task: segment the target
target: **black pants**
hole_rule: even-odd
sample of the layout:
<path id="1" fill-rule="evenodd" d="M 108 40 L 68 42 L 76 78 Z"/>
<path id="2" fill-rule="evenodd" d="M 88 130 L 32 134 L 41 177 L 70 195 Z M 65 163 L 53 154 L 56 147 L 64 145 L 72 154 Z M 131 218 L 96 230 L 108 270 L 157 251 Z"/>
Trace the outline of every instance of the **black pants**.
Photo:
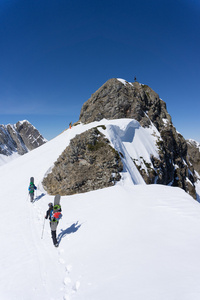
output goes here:
<path id="1" fill-rule="evenodd" d="M 56 231 L 51 231 L 51 235 L 53 240 L 54 245 L 55 245 L 59 242 L 57 242 Z"/>
<path id="2" fill-rule="evenodd" d="M 30 193 L 29 192 L 30 195 L 30 199 L 32 203 L 34 199 L 34 192 Z"/>

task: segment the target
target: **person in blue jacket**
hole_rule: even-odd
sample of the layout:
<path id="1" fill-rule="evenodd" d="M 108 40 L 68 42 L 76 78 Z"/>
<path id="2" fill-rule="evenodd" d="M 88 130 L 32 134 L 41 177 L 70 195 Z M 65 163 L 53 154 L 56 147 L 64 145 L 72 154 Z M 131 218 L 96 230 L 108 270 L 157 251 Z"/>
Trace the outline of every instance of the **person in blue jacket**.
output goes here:
<path id="1" fill-rule="evenodd" d="M 46 213 L 45 219 L 48 219 L 49 217 L 51 231 L 51 235 L 53 242 L 54 246 L 57 247 L 58 247 L 59 244 L 57 238 L 57 234 L 56 232 L 59 221 L 56 217 L 58 216 L 55 214 L 58 214 L 62 216 L 61 211 L 61 207 L 62 206 L 58 205 L 53 206 L 53 203 L 50 203 L 48 204 L 49 208 Z"/>
<path id="2" fill-rule="evenodd" d="M 30 200 L 32 203 L 34 199 L 34 192 L 37 188 L 33 182 L 31 180 L 28 190 L 29 190 Z"/>

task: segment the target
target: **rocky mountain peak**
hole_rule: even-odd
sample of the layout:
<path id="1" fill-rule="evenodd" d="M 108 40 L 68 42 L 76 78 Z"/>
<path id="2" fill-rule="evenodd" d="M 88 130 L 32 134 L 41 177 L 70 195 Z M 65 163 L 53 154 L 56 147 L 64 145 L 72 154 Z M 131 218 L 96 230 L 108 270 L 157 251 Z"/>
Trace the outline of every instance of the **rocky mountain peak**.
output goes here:
<path id="1" fill-rule="evenodd" d="M 6 125 L 0 125 L 0 154 L 2 154 L 6 156 L 10 156 L 14 153 L 19 153 L 17 154 L 22 155 L 26 153 L 30 150 L 32 150 L 38 147 L 46 142 L 44 138 L 39 132 L 29 121 L 25 120 L 24 121 L 20 121 L 13 125 L 10 124 Z"/>
<path id="2" fill-rule="evenodd" d="M 99 121 L 102 119 L 114 119 L 129 118 L 137 120 L 142 127 L 149 127 L 153 125 L 156 127 L 160 134 L 160 138 L 156 141 L 159 148 L 160 155 L 159 159 L 152 157 L 152 163 L 154 167 L 154 172 L 151 171 L 151 177 L 143 171 L 141 173 L 147 183 L 155 183 L 178 186 L 182 188 L 196 198 L 195 185 L 194 185 L 196 177 L 192 163 L 191 157 L 188 156 L 188 146 L 185 140 L 181 134 L 177 132 L 172 122 L 171 117 L 167 111 L 166 104 L 159 96 L 157 93 L 148 86 L 137 82 L 130 83 L 122 79 L 118 79 L 114 78 L 109 80 L 99 88 L 83 106 L 80 113 L 80 122 L 85 123 L 89 123 L 95 121 Z"/>
<path id="3" fill-rule="evenodd" d="M 141 84 L 137 82 L 130 83 L 126 81 L 119 79 L 114 79 L 109 80 L 99 88 L 83 106 L 81 110 L 79 120 L 83 123 L 89 123 L 95 121 L 99 121 L 104 118 L 109 119 L 115 119 L 128 118 L 135 119 L 140 122 L 142 126 L 146 127 L 150 126 L 151 122 L 156 126 L 158 130 L 167 123 L 172 124 L 170 116 L 167 111 L 165 102 L 160 99 L 158 94 L 149 87 L 149 86 Z"/>
<path id="4" fill-rule="evenodd" d="M 128 159 L 136 171 L 138 170 L 144 181 L 148 184 L 159 184 L 175 186 L 179 187 L 183 189 L 196 199 L 195 183 L 198 178 L 200 170 L 197 166 L 199 165 L 199 148 L 197 153 L 194 143 L 187 143 L 181 134 L 176 131 L 166 107 L 166 103 L 161 99 L 157 93 L 148 86 L 137 82 L 130 83 L 122 79 L 113 78 L 109 80 L 98 89 L 82 107 L 80 114 L 79 123 L 87 124 L 104 119 L 111 120 L 118 119 L 133 119 L 139 122 L 138 127 L 149 128 L 153 137 L 156 154 L 149 153 L 148 162 L 138 152 L 136 158 L 131 156 L 136 154 L 130 154 Z M 120 173 L 123 168 L 123 162 L 126 166 L 123 155 L 119 149 L 124 149 L 119 147 L 118 152 L 111 146 L 105 136 L 99 133 L 96 127 L 77 136 L 69 142 L 70 144 L 55 163 L 50 173 L 44 178 L 43 183 L 45 189 L 51 194 L 59 193 L 63 195 L 85 192 L 112 185 L 121 178 Z M 129 128 L 128 135 L 133 137 L 135 133 L 134 126 Z M 116 146 L 122 143 L 121 137 L 115 136 L 117 141 Z M 131 153 L 135 152 L 139 149 L 133 149 Z M 193 159 L 194 154 L 197 159 Z"/>

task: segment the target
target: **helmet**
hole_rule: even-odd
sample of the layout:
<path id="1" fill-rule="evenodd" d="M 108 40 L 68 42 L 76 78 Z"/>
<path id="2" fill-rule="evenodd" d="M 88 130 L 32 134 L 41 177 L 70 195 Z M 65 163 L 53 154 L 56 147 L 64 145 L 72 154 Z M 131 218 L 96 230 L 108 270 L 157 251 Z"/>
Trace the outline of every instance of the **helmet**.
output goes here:
<path id="1" fill-rule="evenodd" d="M 49 207 L 53 206 L 53 203 L 49 203 L 48 205 Z"/>

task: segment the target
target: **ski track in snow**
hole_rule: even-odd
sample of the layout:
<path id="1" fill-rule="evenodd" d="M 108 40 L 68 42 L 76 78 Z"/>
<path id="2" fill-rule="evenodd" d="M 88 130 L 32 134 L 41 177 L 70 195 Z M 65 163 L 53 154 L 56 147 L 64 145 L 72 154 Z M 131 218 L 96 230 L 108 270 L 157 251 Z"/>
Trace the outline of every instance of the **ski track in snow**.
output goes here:
<path id="1" fill-rule="evenodd" d="M 48 259 L 52 262 L 54 259 L 54 263 L 59 267 L 59 273 L 63 273 L 63 279 L 60 280 L 60 285 L 59 290 L 62 295 L 61 298 L 56 298 L 58 299 L 71 300 L 71 297 L 78 291 L 81 284 L 79 280 L 75 281 L 71 280 L 70 273 L 73 269 L 72 265 L 67 263 L 65 257 L 65 252 L 64 247 L 60 246 L 54 249 L 53 243 L 50 247 L 54 250 L 52 251 L 57 252 L 57 261 L 55 261 L 55 257 L 52 261 L 52 256 L 49 252 L 49 247 L 46 252 L 49 257 Z M 35 203 L 30 203 L 30 218 L 31 234 L 33 238 L 37 253 L 38 264 L 40 267 L 40 276 L 43 286 L 48 294 L 48 286 L 49 286 L 47 270 L 45 265 L 39 252 L 39 246 L 37 241 L 39 232 L 38 231 L 36 235 L 35 229 L 39 223 L 42 229 L 44 218 L 44 213 L 37 205 L 37 201 L 33 202 Z M 49 243 L 47 244 L 52 244 L 50 227 L 47 226 L 50 224 L 45 224 L 43 238 L 49 238 Z M 37 294 L 37 286 L 33 286 L 33 292 Z M 49 223 L 46 219 L 44 223 Z M 49 299 L 54 299 L 53 297 Z M 59 235 L 59 230 L 58 233 Z"/>

